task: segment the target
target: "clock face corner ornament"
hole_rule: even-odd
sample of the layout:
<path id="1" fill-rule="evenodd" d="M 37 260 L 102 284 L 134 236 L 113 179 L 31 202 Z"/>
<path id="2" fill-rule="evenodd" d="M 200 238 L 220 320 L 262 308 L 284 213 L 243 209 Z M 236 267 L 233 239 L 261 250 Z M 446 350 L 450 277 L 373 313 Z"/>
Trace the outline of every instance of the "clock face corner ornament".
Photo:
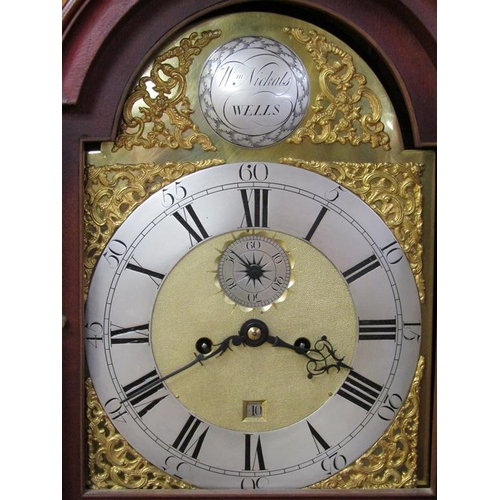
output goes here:
<path id="1" fill-rule="evenodd" d="M 342 186 L 318 174 L 282 164 L 249 162 L 223 165 L 190 174 L 158 191 L 133 211 L 108 242 L 96 266 L 89 291 L 86 312 L 86 349 L 91 377 L 103 407 L 120 433 L 143 457 L 163 471 L 199 488 L 302 488 L 326 478 L 345 468 L 371 447 L 384 432 L 405 399 L 412 382 L 420 349 L 420 304 L 411 268 L 391 231 L 368 206 Z"/>

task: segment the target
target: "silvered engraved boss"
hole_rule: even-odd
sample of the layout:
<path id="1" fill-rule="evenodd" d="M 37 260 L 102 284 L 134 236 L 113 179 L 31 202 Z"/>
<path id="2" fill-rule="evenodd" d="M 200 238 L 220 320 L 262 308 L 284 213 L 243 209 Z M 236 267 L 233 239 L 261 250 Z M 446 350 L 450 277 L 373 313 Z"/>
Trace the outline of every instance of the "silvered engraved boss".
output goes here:
<path id="1" fill-rule="evenodd" d="M 235 39 L 221 46 L 209 56 L 202 70 L 199 86 L 199 95 L 201 108 L 208 123 L 218 135 L 233 144 L 250 148 L 257 148 L 273 145 L 290 135 L 300 123 L 306 113 L 309 101 L 309 83 L 307 73 L 300 59 L 288 47 L 274 40 L 261 37 L 249 36 Z"/>

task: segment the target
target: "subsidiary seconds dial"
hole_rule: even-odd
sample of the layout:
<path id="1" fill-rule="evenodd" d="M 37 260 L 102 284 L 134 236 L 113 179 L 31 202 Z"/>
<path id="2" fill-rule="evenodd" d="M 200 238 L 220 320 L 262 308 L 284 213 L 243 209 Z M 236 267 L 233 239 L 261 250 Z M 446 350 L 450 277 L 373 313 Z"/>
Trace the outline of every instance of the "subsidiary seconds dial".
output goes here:
<path id="1" fill-rule="evenodd" d="M 218 277 L 221 288 L 228 297 L 237 304 L 248 307 L 257 308 L 268 306 L 282 297 L 290 282 L 291 268 L 287 254 L 277 241 L 263 235 L 252 235 L 239 238 L 228 246 L 221 256 L 218 268 Z"/>

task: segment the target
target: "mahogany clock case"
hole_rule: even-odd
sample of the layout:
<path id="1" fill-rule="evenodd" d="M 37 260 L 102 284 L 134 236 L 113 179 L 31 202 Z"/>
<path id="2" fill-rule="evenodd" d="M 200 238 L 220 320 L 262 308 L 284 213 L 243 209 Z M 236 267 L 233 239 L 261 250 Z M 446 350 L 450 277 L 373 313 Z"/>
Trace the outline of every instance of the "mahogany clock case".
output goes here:
<path id="1" fill-rule="evenodd" d="M 294 16 L 334 33 L 368 62 L 387 91 L 396 110 L 405 150 L 436 150 L 436 3 L 417 0 L 394 0 L 383 2 L 368 0 L 325 0 L 301 2 L 217 1 L 210 0 L 196 1 L 125 0 L 108 2 L 90 1 L 68 1 L 63 8 L 63 209 L 63 291 L 62 306 L 65 317 L 63 346 L 63 498 L 70 500 L 87 497 L 98 498 L 121 498 L 121 492 L 87 491 L 85 399 L 85 380 L 87 376 L 83 337 L 84 286 L 82 273 L 83 207 L 83 163 L 86 152 L 96 149 L 103 142 L 114 141 L 118 135 L 122 109 L 138 71 L 161 43 L 177 32 L 212 16 L 249 11 L 266 11 Z M 400 498 L 436 497 L 436 463 L 434 361 L 431 357 L 427 362 L 421 393 L 421 443 L 418 450 L 422 457 L 418 467 L 419 487 L 409 490 L 391 490 L 390 495 Z M 287 492 L 286 495 L 313 498 L 331 495 L 336 498 L 384 498 L 384 494 L 376 490 L 335 491 L 301 490 Z M 235 497 L 234 493 L 199 491 L 194 490 L 187 497 Z M 126 498 L 150 498 L 160 494 L 153 491 L 125 493 Z M 188 492 L 169 491 L 167 497 L 181 497 Z M 283 498 L 285 493 L 271 492 L 259 495 Z M 243 497 L 255 497 L 254 493 L 241 491 Z"/>

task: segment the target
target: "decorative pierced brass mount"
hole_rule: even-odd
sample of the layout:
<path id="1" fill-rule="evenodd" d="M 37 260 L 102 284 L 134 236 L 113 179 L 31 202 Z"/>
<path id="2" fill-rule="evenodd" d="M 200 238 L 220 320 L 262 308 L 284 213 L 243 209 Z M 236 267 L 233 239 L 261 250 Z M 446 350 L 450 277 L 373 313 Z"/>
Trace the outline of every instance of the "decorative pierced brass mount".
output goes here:
<path id="1" fill-rule="evenodd" d="M 355 146 L 368 143 L 374 148 L 381 147 L 385 150 L 390 150 L 390 139 L 381 121 L 382 115 L 382 106 L 375 92 L 368 87 L 366 77 L 356 70 L 352 55 L 341 49 L 325 37 L 312 30 L 307 34 L 301 29 L 288 27 L 283 30 L 306 48 L 316 65 L 320 90 L 312 107 L 314 113 L 304 126 L 299 128 L 293 136 L 286 141 L 290 143 L 299 144 L 306 138 L 316 144 L 324 143 L 329 144 L 336 142 Z"/>
<path id="2" fill-rule="evenodd" d="M 203 120 L 193 121 L 196 105 L 188 95 L 190 87 L 197 87 L 198 72 L 190 73 L 194 60 L 211 41 L 221 36 L 222 30 L 217 29 L 191 33 L 178 43 L 156 57 L 145 74 L 140 78 L 128 97 L 123 109 L 121 131 L 114 144 L 113 151 L 124 148 L 130 152 L 134 147 L 180 149 L 191 150 L 198 143 L 204 151 L 216 151 L 217 148 L 210 136 L 199 129 Z M 334 144 L 357 146 L 364 144 L 387 151 L 391 149 L 389 136 L 382 121 L 383 109 L 378 93 L 369 87 L 366 76 L 356 69 L 353 55 L 337 46 L 333 41 L 313 30 L 307 33 L 300 27 L 285 27 L 280 30 L 290 38 L 294 49 L 302 45 L 312 61 L 310 72 L 311 79 L 316 79 L 319 90 L 315 95 L 307 121 L 286 141 L 291 145 L 299 145 L 306 139 L 313 144 Z"/>
<path id="3" fill-rule="evenodd" d="M 419 389 L 424 367 L 424 360 L 421 356 L 409 395 L 388 430 L 371 449 L 345 470 L 323 481 L 309 487 L 314 489 L 385 488 L 411 488 L 416 486 L 417 443 L 419 414 Z M 117 489 L 121 488 L 136 489 L 191 489 L 191 486 L 167 474 L 149 463 L 136 452 L 115 429 L 99 401 L 90 378 L 86 382 L 87 397 L 89 489 Z"/>
<path id="4" fill-rule="evenodd" d="M 200 132 L 198 126 L 189 118 L 193 112 L 192 105 L 186 94 L 187 86 L 186 77 L 195 56 L 212 40 L 220 36 L 220 30 L 214 31 L 205 31 L 200 34 L 196 32 L 185 38 L 176 46 L 156 57 L 148 75 L 141 78 L 128 98 L 123 108 L 121 133 L 117 138 L 114 149 L 124 148 L 130 150 L 135 146 L 146 148 L 159 147 L 176 149 L 177 148 L 192 149 L 197 142 L 206 151 L 212 151 L 216 149 L 207 135 Z"/>

